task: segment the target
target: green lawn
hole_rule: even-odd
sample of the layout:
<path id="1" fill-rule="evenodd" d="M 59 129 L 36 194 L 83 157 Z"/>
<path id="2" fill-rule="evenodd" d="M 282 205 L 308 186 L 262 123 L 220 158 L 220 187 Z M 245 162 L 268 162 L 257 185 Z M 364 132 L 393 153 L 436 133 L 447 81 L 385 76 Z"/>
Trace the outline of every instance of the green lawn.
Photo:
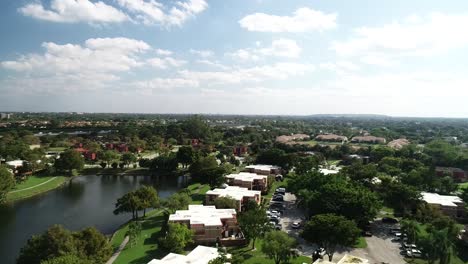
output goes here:
<path id="1" fill-rule="evenodd" d="M 365 238 L 366 237 L 359 237 L 358 241 L 357 242 L 354 246 L 354 248 L 367 248 L 367 242 Z"/>
<path id="2" fill-rule="evenodd" d="M 462 183 L 458 184 L 458 189 L 461 190 L 465 188 L 468 188 L 468 182 L 464 182 L 466 183 Z"/>
<path id="3" fill-rule="evenodd" d="M 49 191 L 56 188 L 60 186 L 70 178 L 63 176 L 58 176 L 54 177 L 50 176 L 29 176 L 28 179 L 15 186 L 15 187 L 11 192 L 7 194 L 7 201 L 13 201 L 31 197 L 35 195 Z"/>
<path id="4" fill-rule="evenodd" d="M 192 201 L 191 205 L 192 204 L 203 204 L 203 203 L 205 200 L 205 194 L 210 190 L 210 186 L 206 184 L 195 183 L 197 184 L 188 185 L 187 189 L 190 190 Z"/>
<path id="5" fill-rule="evenodd" d="M 238 256 L 242 256 L 244 259 L 243 264 L 274 264 L 274 261 L 270 259 L 262 253 L 261 249 L 264 242 L 262 239 L 257 239 L 255 246 L 257 250 L 251 251 L 252 244 L 243 247 L 235 248 L 228 249 L 228 252 L 234 255 Z M 291 260 L 291 264 L 311 263 L 311 258 L 303 256 L 299 257 Z"/>
<path id="6" fill-rule="evenodd" d="M 161 252 L 158 248 L 157 241 L 160 235 L 160 231 L 164 220 L 164 217 L 161 211 L 156 210 L 148 213 L 145 219 L 141 221 L 142 225 L 142 231 L 137 242 L 137 244 L 132 247 L 128 244 L 118 257 L 114 263 L 117 264 L 145 264 L 155 258 L 159 259 L 165 256 L 166 252 Z M 117 249 L 124 239 L 125 235 L 128 230 L 128 224 L 125 224 L 116 232 L 111 241 L 114 249 Z"/>
<path id="7" fill-rule="evenodd" d="M 47 149 L 47 151 L 56 152 L 62 152 L 66 150 L 67 149 L 69 148 L 63 147 L 51 147 Z"/>

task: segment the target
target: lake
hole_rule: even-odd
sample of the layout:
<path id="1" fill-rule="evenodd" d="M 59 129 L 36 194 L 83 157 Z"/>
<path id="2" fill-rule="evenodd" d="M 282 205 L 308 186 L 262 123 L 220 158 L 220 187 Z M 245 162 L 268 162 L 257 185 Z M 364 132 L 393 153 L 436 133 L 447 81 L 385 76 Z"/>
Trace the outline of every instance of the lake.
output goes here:
<path id="1" fill-rule="evenodd" d="M 113 212 L 116 199 L 146 183 L 152 185 L 157 189 L 159 196 L 164 198 L 179 190 L 176 178 L 162 178 L 158 181 L 148 176 L 84 176 L 76 177 L 63 186 L 47 193 L 10 204 L 0 206 L 0 262 L 4 264 L 14 264 L 20 250 L 32 235 L 41 233 L 54 224 L 60 224 L 71 230 L 79 230 L 88 226 L 93 226 L 106 234 L 111 234 L 121 225 L 131 218 L 131 214 L 120 215 L 116 216 Z"/>

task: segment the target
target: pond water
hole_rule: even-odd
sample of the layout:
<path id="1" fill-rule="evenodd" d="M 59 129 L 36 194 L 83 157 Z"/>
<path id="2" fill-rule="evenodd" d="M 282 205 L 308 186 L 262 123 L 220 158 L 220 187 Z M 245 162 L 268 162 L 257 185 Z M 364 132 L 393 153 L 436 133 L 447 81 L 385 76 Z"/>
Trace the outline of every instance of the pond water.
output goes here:
<path id="1" fill-rule="evenodd" d="M 71 230 L 79 230 L 88 226 L 93 226 L 106 234 L 111 234 L 122 224 L 131 219 L 131 214 L 117 215 L 112 214 L 116 200 L 124 194 L 145 184 L 153 185 L 157 190 L 160 197 L 165 198 L 178 190 L 177 179 L 172 177 L 157 179 L 147 176 L 115 176 L 83 176 L 77 177 L 62 187 L 44 194 L 10 204 L 0 206 L 0 264 L 14 264 L 20 250 L 32 235 L 41 233 L 54 224 L 60 224 Z"/>

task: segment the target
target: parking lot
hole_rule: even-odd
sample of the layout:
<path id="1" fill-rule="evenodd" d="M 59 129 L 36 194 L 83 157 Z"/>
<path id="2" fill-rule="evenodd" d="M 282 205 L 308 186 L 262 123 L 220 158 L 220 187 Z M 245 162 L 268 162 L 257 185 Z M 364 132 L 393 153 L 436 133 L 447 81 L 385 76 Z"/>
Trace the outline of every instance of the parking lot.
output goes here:
<path id="1" fill-rule="evenodd" d="M 380 220 L 376 220 L 371 226 L 372 237 L 365 237 L 368 247 L 363 249 L 349 248 L 342 248 L 338 249 L 333 258 L 336 261 L 342 258 L 345 254 L 349 254 L 369 260 L 369 263 L 376 263 L 401 264 L 406 263 L 403 257 L 400 253 L 400 249 L 401 243 L 391 241 L 396 237 L 390 234 L 391 229 L 398 226 L 394 224 L 383 224 Z M 305 218 L 301 211 L 296 208 L 296 197 L 290 193 L 286 193 L 284 196 L 284 210 L 279 223 L 280 223 L 282 230 L 296 238 L 299 244 L 298 249 L 301 255 L 312 257 L 313 252 L 317 249 L 317 245 L 308 242 L 299 237 L 300 228 L 296 229 L 292 227 L 292 223 L 297 222 L 303 222 Z"/>

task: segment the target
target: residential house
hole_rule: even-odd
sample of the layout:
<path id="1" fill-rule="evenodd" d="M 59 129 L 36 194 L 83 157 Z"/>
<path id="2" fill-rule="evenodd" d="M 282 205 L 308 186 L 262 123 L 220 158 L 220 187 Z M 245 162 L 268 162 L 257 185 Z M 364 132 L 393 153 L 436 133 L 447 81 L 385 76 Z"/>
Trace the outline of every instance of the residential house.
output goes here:
<path id="1" fill-rule="evenodd" d="M 211 190 L 206 193 L 206 204 L 213 204 L 214 200 L 219 197 L 228 197 L 233 199 L 237 201 L 237 205 L 236 209 L 242 212 L 246 204 L 250 201 L 255 201 L 259 206 L 261 201 L 261 191 L 250 190 L 246 188 L 235 186 L 228 186 L 224 189 L 218 188 Z"/>
<path id="2" fill-rule="evenodd" d="M 466 216 L 466 210 L 465 205 L 461 198 L 457 196 L 444 195 L 440 195 L 436 193 L 432 193 L 422 192 L 422 200 L 435 208 L 439 209 L 442 213 L 455 219 L 464 219 Z"/>
<path id="3" fill-rule="evenodd" d="M 435 170 L 436 174 L 441 177 L 445 176 L 449 176 L 452 177 L 455 182 L 466 182 L 468 179 L 468 173 L 463 170 L 459 168 L 447 167 L 436 167 Z"/>
<path id="4" fill-rule="evenodd" d="M 398 150 L 402 149 L 405 146 L 410 144 L 410 141 L 406 139 L 402 138 L 398 139 L 396 139 L 392 141 L 391 141 L 386 145 L 389 147 Z"/>
<path id="5" fill-rule="evenodd" d="M 178 223 L 186 225 L 190 229 L 194 231 L 194 242 L 200 244 L 210 244 L 219 243 L 226 246 L 235 245 L 241 245 L 245 243 L 245 238 L 241 231 L 237 221 L 236 209 L 218 209 L 214 206 L 194 205 L 189 205 L 188 210 L 178 210 L 169 216 L 168 223 Z"/>
<path id="6" fill-rule="evenodd" d="M 226 175 L 226 183 L 231 186 L 236 186 L 246 188 L 249 190 L 257 190 L 263 192 L 261 193 L 266 193 L 268 190 L 268 176 L 263 175 L 259 175 L 255 173 L 251 173 L 241 172 L 242 173 L 232 174 Z"/>
<path id="7" fill-rule="evenodd" d="M 248 153 L 248 148 L 245 146 L 235 146 L 233 149 L 233 154 L 236 156 L 242 156 Z"/>

